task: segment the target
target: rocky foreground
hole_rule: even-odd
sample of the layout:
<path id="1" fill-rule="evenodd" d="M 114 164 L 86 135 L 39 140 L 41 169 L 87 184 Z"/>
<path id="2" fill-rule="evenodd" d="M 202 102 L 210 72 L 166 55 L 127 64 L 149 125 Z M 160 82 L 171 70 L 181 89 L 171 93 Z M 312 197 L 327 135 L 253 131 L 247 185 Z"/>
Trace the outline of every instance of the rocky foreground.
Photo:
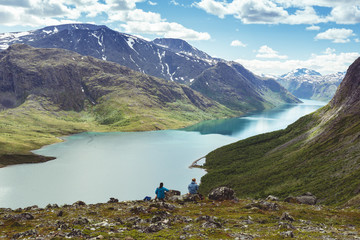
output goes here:
<path id="1" fill-rule="evenodd" d="M 79 201 L 71 205 L 59 206 L 55 204 L 50 204 L 44 208 L 33 206 L 22 209 L 0 209 L 0 239 L 62 239 L 66 238 L 79 239 L 214 239 L 281 239 L 286 238 L 309 239 L 360 239 L 360 210 L 356 208 L 336 208 L 318 205 L 308 205 L 316 203 L 313 196 L 307 194 L 301 197 L 285 199 L 289 202 L 280 201 L 275 197 L 270 196 L 265 200 L 236 199 L 231 197 L 232 200 L 215 200 L 209 195 L 210 199 L 176 197 L 166 202 L 146 201 L 134 201 L 120 202 L 116 199 L 111 198 L 108 203 L 89 204 Z"/>

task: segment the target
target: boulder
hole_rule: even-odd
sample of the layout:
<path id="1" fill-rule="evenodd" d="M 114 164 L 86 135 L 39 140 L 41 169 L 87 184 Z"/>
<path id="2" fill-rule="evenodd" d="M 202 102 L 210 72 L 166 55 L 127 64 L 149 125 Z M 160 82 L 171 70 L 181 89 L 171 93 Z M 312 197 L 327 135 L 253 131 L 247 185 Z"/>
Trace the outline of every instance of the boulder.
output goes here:
<path id="1" fill-rule="evenodd" d="M 284 200 L 285 202 L 294 203 L 302 204 L 315 205 L 317 201 L 317 198 L 312 193 L 308 192 L 296 197 L 289 197 Z"/>
<path id="2" fill-rule="evenodd" d="M 226 200 L 234 200 L 235 198 L 235 193 L 233 189 L 226 187 L 219 187 L 214 189 L 208 194 L 208 198 L 211 200 L 221 201 Z"/>
<path id="3" fill-rule="evenodd" d="M 165 199 L 168 200 L 174 196 L 180 196 L 181 194 L 181 192 L 177 190 L 169 190 L 169 191 L 165 193 Z"/>
<path id="4" fill-rule="evenodd" d="M 279 200 L 278 197 L 271 195 L 270 195 L 264 200 L 271 201 L 278 201 Z"/>
<path id="5" fill-rule="evenodd" d="M 109 201 L 106 203 L 117 203 L 120 201 L 118 199 L 114 198 L 111 197 Z"/>

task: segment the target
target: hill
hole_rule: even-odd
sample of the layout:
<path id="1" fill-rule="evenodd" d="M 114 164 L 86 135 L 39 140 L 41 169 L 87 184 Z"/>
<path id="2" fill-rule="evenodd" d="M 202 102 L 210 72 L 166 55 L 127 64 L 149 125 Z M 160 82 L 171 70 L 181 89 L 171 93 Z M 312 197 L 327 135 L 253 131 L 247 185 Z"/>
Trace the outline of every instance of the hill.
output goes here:
<path id="1" fill-rule="evenodd" d="M 29 151 L 44 145 L 60 141 L 57 137 L 73 133 L 85 131 L 137 131 L 184 127 L 206 119 L 222 118 L 241 114 L 231 110 L 205 97 L 186 86 L 145 75 L 114 63 L 83 56 L 73 52 L 61 49 L 40 49 L 21 44 L 14 44 L 0 54 L 0 110 L 0 142 L 1 146 L 0 155 L 0 164 L 5 165 L 14 163 L 40 161 L 46 160 L 35 157 Z"/>
<path id="2" fill-rule="evenodd" d="M 349 203 L 359 204 L 360 182 L 359 176 L 360 172 L 360 66 L 360 59 L 357 59 L 349 68 L 345 77 L 333 98 L 328 105 L 309 115 L 303 117 L 283 130 L 256 136 L 220 148 L 206 155 L 206 162 L 204 166 L 208 172 L 202 179 L 201 190 L 205 193 L 215 186 L 226 185 L 235 189 L 239 197 L 262 197 L 272 194 L 281 197 L 286 197 L 292 194 L 297 195 L 310 191 L 318 197 L 322 203 L 339 205 Z"/>

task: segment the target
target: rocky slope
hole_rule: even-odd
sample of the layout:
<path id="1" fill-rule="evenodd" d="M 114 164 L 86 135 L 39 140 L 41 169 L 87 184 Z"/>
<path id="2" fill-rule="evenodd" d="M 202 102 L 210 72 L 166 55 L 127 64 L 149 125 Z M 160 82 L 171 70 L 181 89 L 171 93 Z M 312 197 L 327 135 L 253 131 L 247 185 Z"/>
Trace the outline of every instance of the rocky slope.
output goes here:
<path id="1" fill-rule="evenodd" d="M 107 203 L 89 204 L 79 201 L 71 205 L 59 206 L 55 204 L 50 204 L 44 208 L 34 206 L 15 210 L 0 208 L 0 238 L 7 239 L 63 239 L 67 238 L 76 239 L 125 239 L 129 240 L 140 239 L 241 239 L 245 240 L 260 239 L 282 239 L 286 238 L 307 239 L 358 239 L 360 235 L 359 209 L 339 209 L 319 205 L 311 206 L 304 204 L 297 204 L 266 200 L 232 200 L 220 201 L 204 200 L 192 202 L 148 202 L 138 201 L 118 202 L 113 198 Z"/>
<path id="2" fill-rule="evenodd" d="M 70 24 L 48 27 L 33 31 L 21 33 L 12 33 L 0 34 L 0 48 L 5 49 L 10 45 L 16 43 L 24 43 L 35 47 L 48 48 L 61 48 L 73 51 L 86 56 L 92 56 L 99 59 L 115 62 L 132 69 L 143 73 L 188 85 L 201 75 L 206 74 L 207 76 L 213 72 L 211 68 L 216 67 L 218 63 L 227 61 L 219 59 L 213 58 L 207 54 L 193 47 L 183 40 L 177 39 L 156 39 L 153 41 L 149 41 L 130 35 L 117 32 L 110 29 L 105 26 L 99 26 L 87 24 Z M 232 76 L 232 81 L 249 81 L 247 92 L 240 89 L 233 89 L 237 84 L 226 85 L 228 75 L 222 75 L 223 71 L 218 71 L 215 76 L 211 76 L 227 88 L 234 92 L 243 93 L 239 98 L 238 94 L 227 96 L 228 100 L 227 106 L 247 106 L 235 110 L 241 111 L 246 108 L 253 109 L 249 105 L 265 106 L 272 106 L 287 103 L 293 103 L 298 101 L 293 98 L 289 97 L 289 93 L 285 90 L 273 92 L 272 88 L 263 83 L 261 78 L 257 78 L 260 85 L 254 87 L 254 82 L 250 83 L 252 79 L 247 79 L 247 75 L 238 75 Z M 257 98 L 253 98 L 253 95 L 260 95 L 265 92 L 269 95 L 277 95 L 280 97 Z M 224 92 L 220 92 L 215 94 L 220 96 Z M 207 97 L 214 98 L 211 94 Z M 251 73 L 252 78 L 256 77 Z M 262 92 L 257 91 L 262 88 Z M 207 92 L 205 88 L 202 92 Z M 280 88 L 280 85 L 274 88 Z M 198 85 L 197 90 L 200 90 Z"/>
<path id="3" fill-rule="evenodd" d="M 21 44 L 17 44 L 0 53 L 0 110 L 0 142 L 2 146 L 0 152 L 0 165 L 16 163 L 16 158 L 21 162 L 25 160 L 19 154 L 29 155 L 29 151 L 44 145 L 58 141 L 55 137 L 81 131 L 124 131 L 149 130 L 182 127 L 205 119 L 209 119 L 233 116 L 239 114 L 205 97 L 186 86 L 145 75 L 114 63 L 83 56 L 76 53 L 61 49 L 40 49 Z"/>
<path id="4" fill-rule="evenodd" d="M 268 194 L 273 194 L 284 197 L 290 194 L 298 194 L 310 191 L 320 198 L 321 202 L 329 204 L 343 204 L 349 201 L 355 204 L 359 204 L 359 197 L 360 181 L 358 177 L 360 173 L 360 94 L 360 58 L 350 66 L 344 79 L 330 103 L 312 114 L 303 117 L 283 130 L 260 135 L 217 149 L 206 157 L 205 168 L 209 171 L 202 179 L 202 190 L 207 193 L 213 186 L 225 185 L 233 187 L 240 197 L 248 196 L 257 197 L 262 197 Z"/>
<path id="5" fill-rule="evenodd" d="M 339 86 L 345 75 L 345 72 L 341 72 L 327 75 L 323 75 L 313 70 L 303 68 L 301 69 L 297 69 L 293 71 L 283 75 L 275 80 L 282 85 L 288 90 L 295 96 L 299 98 L 310 99 L 316 100 L 329 101 L 334 95 L 338 86 Z"/>

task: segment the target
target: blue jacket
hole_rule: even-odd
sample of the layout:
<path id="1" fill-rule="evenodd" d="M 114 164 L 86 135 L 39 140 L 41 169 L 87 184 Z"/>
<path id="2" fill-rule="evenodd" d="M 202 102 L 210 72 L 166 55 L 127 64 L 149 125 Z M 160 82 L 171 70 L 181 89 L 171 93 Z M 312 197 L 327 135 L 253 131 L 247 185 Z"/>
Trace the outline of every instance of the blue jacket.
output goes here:
<path id="1" fill-rule="evenodd" d="M 192 194 L 197 194 L 198 189 L 199 187 L 196 183 L 195 181 L 192 181 L 188 186 L 189 193 Z"/>
<path id="2" fill-rule="evenodd" d="M 157 188 L 155 192 L 155 195 L 156 193 L 158 199 L 164 199 L 165 197 L 165 192 L 166 192 L 170 191 L 166 188 L 164 187 L 160 188 Z"/>

